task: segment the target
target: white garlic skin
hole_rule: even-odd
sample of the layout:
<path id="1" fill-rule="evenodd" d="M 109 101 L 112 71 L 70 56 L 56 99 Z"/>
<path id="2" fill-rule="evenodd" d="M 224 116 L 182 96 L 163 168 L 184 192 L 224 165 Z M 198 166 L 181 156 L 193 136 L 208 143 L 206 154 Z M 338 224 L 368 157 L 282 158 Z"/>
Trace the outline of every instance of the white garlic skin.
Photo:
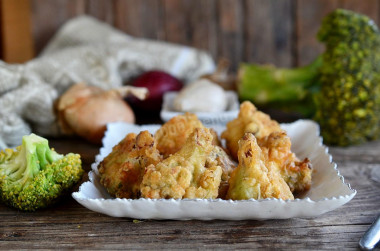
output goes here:
<path id="1" fill-rule="evenodd" d="M 209 80 L 205 79 L 200 79 L 185 87 L 175 98 L 173 104 L 174 109 L 178 111 L 187 112 L 221 112 L 227 110 L 227 98 L 224 89 L 218 85 Z"/>

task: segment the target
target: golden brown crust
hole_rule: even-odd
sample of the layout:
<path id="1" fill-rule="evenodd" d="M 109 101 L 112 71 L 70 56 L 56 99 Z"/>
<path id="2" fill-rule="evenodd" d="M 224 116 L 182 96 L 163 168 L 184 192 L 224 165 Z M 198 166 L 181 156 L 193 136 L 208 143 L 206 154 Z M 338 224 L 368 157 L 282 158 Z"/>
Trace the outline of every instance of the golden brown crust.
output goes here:
<path id="1" fill-rule="evenodd" d="M 218 146 L 214 146 L 213 150 L 211 152 L 207 158 L 206 161 L 206 167 L 209 168 L 216 166 L 220 166 L 222 169 L 222 174 L 221 181 L 218 194 L 218 198 L 226 199 L 225 198 L 229 186 L 228 181 L 233 170 L 236 166 L 229 156 L 222 147 Z"/>
<path id="2" fill-rule="evenodd" d="M 147 169 L 146 173 L 143 178 L 141 189 L 142 196 L 146 198 L 173 198 L 177 199 L 186 198 L 216 198 L 218 194 L 218 190 L 222 174 L 222 169 L 219 165 L 206 168 L 206 161 L 214 147 L 212 143 L 213 136 L 207 128 L 196 128 L 192 134 L 188 138 L 185 144 L 180 150 L 156 165 L 150 165 Z"/>
<path id="3" fill-rule="evenodd" d="M 147 131 L 142 131 L 137 135 L 133 133 L 128 134 L 119 144 L 114 147 L 112 151 L 99 165 L 100 182 L 107 190 L 111 195 L 120 198 L 138 198 L 140 195 L 140 186 L 146 167 L 152 164 L 156 164 L 162 160 L 162 158 L 155 146 L 153 136 Z"/>
<path id="4" fill-rule="evenodd" d="M 287 199 L 295 199 L 288 186 L 282 178 L 279 173 L 271 164 L 266 161 L 265 157 L 257 143 L 256 139 L 252 133 L 246 133 L 239 142 L 239 149 L 238 154 L 239 164 L 237 168 L 233 171 L 229 180 L 229 184 L 230 186 L 227 195 L 227 199 L 241 200 L 252 199 L 277 198 L 286 200 Z"/>
<path id="5" fill-rule="evenodd" d="M 311 185 L 312 170 L 310 161 L 306 158 L 301 162 L 291 150 L 291 141 L 289 137 L 285 132 L 273 132 L 267 136 L 260 139 L 258 139 L 258 143 L 268 161 L 273 162 L 276 168 L 277 168 L 281 175 L 288 185 L 293 193 L 300 193 L 305 191 L 309 189 Z"/>
<path id="6" fill-rule="evenodd" d="M 176 116 L 171 119 L 162 126 L 155 134 L 155 140 L 157 144 L 157 148 L 159 151 L 165 158 L 172 154 L 173 154 L 180 150 L 185 143 L 190 134 L 194 131 L 195 128 L 203 128 L 203 125 L 196 115 L 189 113 L 184 113 L 186 114 Z"/>
<path id="7" fill-rule="evenodd" d="M 227 123 L 226 130 L 222 133 L 221 137 L 226 140 L 226 145 L 232 157 L 237 160 L 238 151 L 239 147 L 238 142 L 246 132 L 253 133 L 256 138 L 261 138 L 266 136 L 275 131 L 283 131 L 278 123 L 270 118 L 269 115 L 266 114 L 257 110 L 255 106 L 249 101 L 246 101 L 241 104 L 239 113 L 237 118 Z"/>
<path id="8" fill-rule="evenodd" d="M 209 128 L 211 135 L 212 133 L 213 139 L 212 144 L 216 146 L 222 147 L 222 144 L 217 133 L 214 129 L 210 128 Z"/>

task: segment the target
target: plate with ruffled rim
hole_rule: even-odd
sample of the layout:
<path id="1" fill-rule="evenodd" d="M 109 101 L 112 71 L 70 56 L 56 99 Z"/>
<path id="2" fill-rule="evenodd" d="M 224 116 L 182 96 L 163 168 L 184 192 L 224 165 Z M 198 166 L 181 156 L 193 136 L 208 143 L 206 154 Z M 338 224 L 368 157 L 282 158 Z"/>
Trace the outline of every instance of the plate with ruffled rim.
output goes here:
<path id="1" fill-rule="evenodd" d="M 112 198 L 99 182 L 98 164 L 112 151 L 112 147 L 118 143 L 126 134 L 131 132 L 138 133 L 144 129 L 154 133 L 161 125 L 136 125 L 118 122 L 108 124 L 106 133 L 103 139 L 103 145 L 92 166 L 92 171 L 89 172 L 89 181 L 83 183 L 77 192 L 72 193 L 73 198 L 83 206 L 93 211 L 115 217 L 125 217 L 139 219 L 162 219 L 185 220 L 195 219 L 200 220 L 211 220 L 215 219 L 230 220 L 245 220 L 254 219 L 258 220 L 273 219 L 304 218 L 316 217 L 322 214 L 336 209 L 350 201 L 356 195 L 356 190 L 352 189 L 340 174 L 336 164 L 332 160 L 327 147 L 323 145 L 318 126 L 315 122 L 308 120 L 299 120 L 292 123 L 280 125 L 290 137 L 292 142 L 292 150 L 301 159 L 309 157 L 314 169 L 311 188 L 301 197 L 294 200 L 269 199 L 255 200 L 254 199 L 237 201 L 232 200 L 212 199 L 126 199 Z M 223 131 L 224 127 L 213 127 L 218 132 Z"/>

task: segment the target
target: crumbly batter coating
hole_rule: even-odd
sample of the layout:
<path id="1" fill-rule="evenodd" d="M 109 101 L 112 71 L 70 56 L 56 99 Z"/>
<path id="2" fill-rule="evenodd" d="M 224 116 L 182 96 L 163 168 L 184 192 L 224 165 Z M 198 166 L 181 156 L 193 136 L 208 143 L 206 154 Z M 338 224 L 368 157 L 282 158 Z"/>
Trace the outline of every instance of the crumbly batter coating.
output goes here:
<path id="1" fill-rule="evenodd" d="M 218 191 L 222 175 L 222 168 L 216 165 L 206 168 L 206 161 L 214 147 L 212 143 L 213 137 L 208 128 L 196 128 L 192 134 L 188 138 L 185 144 L 180 150 L 156 165 L 150 165 L 147 169 L 146 173 L 143 178 L 141 186 L 141 192 L 143 197 L 156 199 L 161 198 L 173 198 L 177 199 L 186 198 L 216 198 L 218 195 Z"/>
<path id="2" fill-rule="evenodd" d="M 257 143 L 255 136 L 251 133 L 246 133 L 239 142 L 239 149 L 238 154 L 239 164 L 237 168 L 233 171 L 229 180 L 229 189 L 227 195 L 227 199 L 239 200 L 254 199 L 277 198 L 286 200 L 289 199 L 295 199 L 289 188 L 277 170 L 272 164 L 271 162 L 267 162 L 265 156 Z"/>
<path id="3" fill-rule="evenodd" d="M 290 188 L 293 193 L 300 193 L 305 191 L 309 189 L 311 185 L 312 170 L 310 161 L 306 158 L 301 162 L 291 150 L 291 141 L 288 135 L 284 132 L 274 132 L 263 138 L 257 140 L 260 147 L 263 153 L 266 157 L 268 162 L 273 162 L 275 166 L 279 172 Z"/>
<path id="4" fill-rule="evenodd" d="M 238 159 L 239 141 L 243 136 L 246 132 L 253 133 L 256 138 L 259 139 L 268 135 L 273 132 L 278 131 L 283 131 L 280 126 L 276 121 L 271 119 L 269 115 L 257 110 L 255 106 L 249 101 L 246 101 L 241 104 L 239 113 L 237 118 L 227 123 L 226 130 L 222 133 L 221 137 L 226 140 L 226 146 L 230 153 L 232 157 L 236 160 Z"/>
<path id="5" fill-rule="evenodd" d="M 168 121 L 156 132 L 154 137 L 157 144 L 157 148 L 159 151 L 165 158 L 172 154 L 173 154 L 180 150 L 184 145 L 189 135 L 193 132 L 195 128 L 203 128 L 203 125 L 196 115 L 189 113 L 184 113 L 186 114 L 176 116 Z"/>
<path id="6" fill-rule="evenodd" d="M 153 136 L 147 131 L 142 131 L 137 135 L 133 133 L 129 134 L 113 148 L 112 152 L 99 164 L 98 168 L 100 176 L 100 182 L 107 190 L 111 196 L 122 198 L 140 198 L 140 186 L 146 167 L 152 164 L 156 164 L 160 162 L 162 158 L 155 146 Z"/>

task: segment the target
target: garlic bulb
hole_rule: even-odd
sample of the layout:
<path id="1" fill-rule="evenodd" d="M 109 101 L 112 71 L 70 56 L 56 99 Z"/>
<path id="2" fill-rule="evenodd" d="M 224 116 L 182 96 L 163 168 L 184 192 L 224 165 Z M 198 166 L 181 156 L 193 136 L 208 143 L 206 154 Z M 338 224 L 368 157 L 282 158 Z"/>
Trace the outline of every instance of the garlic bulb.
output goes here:
<path id="1" fill-rule="evenodd" d="M 225 92 L 223 88 L 209 80 L 205 79 L 200 79 L 185 87 L 176 97 L 174 100 L 173 106 L 175 110 L 185 112 L 221 112 L 227 110 L 227 100 Z"/>

